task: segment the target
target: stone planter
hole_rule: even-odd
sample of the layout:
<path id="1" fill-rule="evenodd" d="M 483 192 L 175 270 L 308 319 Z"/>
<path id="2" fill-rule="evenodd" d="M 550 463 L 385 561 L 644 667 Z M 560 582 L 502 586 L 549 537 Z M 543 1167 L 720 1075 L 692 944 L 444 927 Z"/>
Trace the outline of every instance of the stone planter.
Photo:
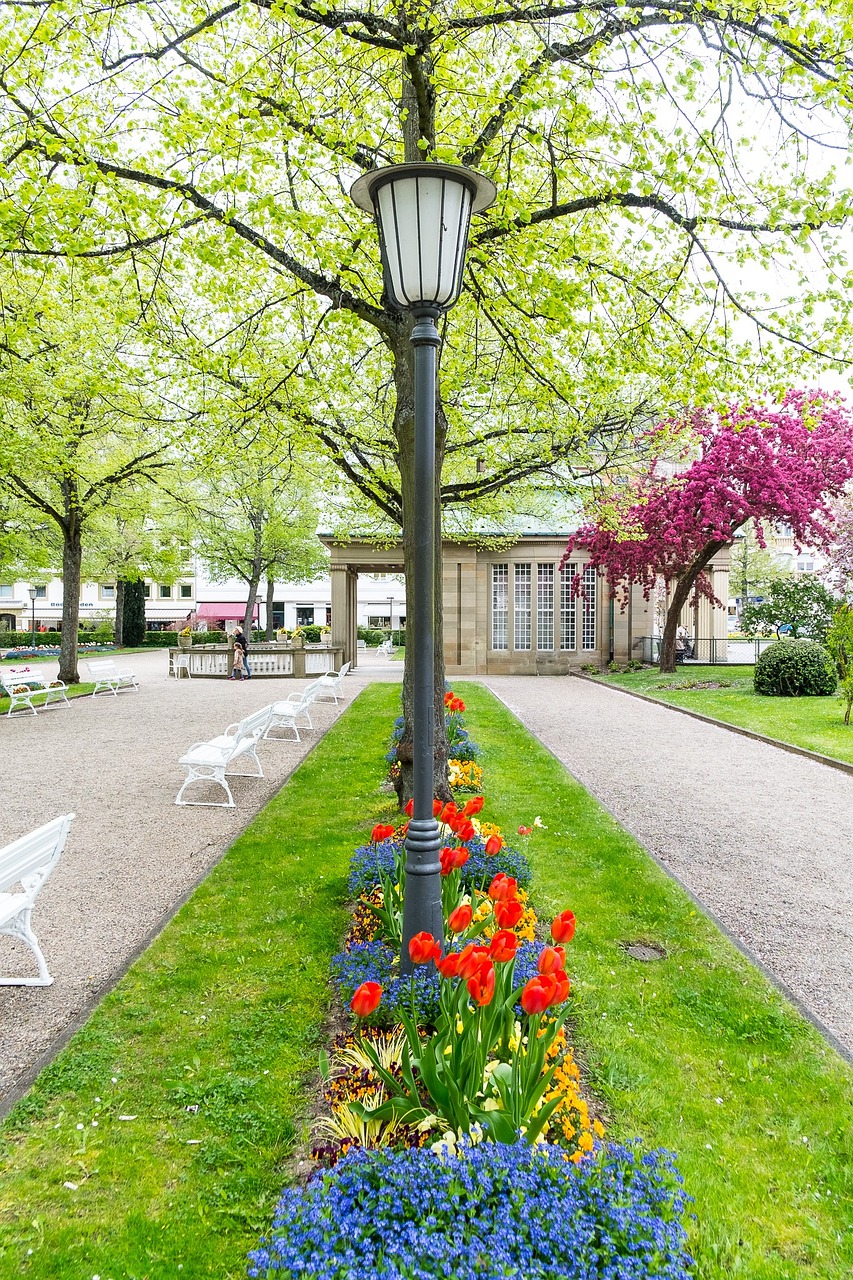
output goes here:
<path id="1" fill-rule="evenodd" d="M 190 650 L 192 647 L 192 637 L 185 637 L 178 635 L 178 646 L 181 650 L 186 651 Z"/>

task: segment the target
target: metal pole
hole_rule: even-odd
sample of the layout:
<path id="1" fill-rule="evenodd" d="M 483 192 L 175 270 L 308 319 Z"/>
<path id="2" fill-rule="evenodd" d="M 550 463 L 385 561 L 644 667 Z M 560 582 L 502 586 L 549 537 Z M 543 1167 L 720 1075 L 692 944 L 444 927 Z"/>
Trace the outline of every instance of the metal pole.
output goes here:
<path id="1" fill-rule="evenodd" d="M 420 931 L 428 931 L 443 945 L 443 925 L 439 852 L 441 844 L 438 825 L 433 814 L 434 778 L 435 478 L 435 422 L 436 350 L 441 340 L 436 326 L 439 310 L 427 308 L 416 313 L 411 339 L 414 350 L 414 409 L 415 415 L 414 486 L 414 577 L 412 630 L 413 694 L 413 812 L 406 839 L 406 881 L 403 912 L 401 971 L 408 974 L 413 968 L 409 955 L 409 940 Z"/>
<path id="2" fill-rule="evenodd" d="M 35 622 L 34 618 L 35 604 L 35 597 L 32 597 L 31 602 L 31 647 L 35 649 Z"/>

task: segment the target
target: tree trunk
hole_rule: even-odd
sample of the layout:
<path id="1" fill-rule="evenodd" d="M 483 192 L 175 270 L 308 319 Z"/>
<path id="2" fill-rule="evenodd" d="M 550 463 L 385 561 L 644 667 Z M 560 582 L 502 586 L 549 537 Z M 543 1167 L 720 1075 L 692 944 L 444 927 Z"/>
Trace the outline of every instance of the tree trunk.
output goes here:
<path id="1" fill-rule="evenodd" d="M 63 589 L 62 632 L 60 645 L 59 678 L 67 684 L 79 684 L 78 661 L 78 639 L 82 552 L 82 527 L 79 514 L 74 508 L 66 517 L 63 523 Z"/>
<path id="2" fill-rule="evenodd" d="M 122 631 L 123 635 L 123 643 L 127 646 L 138 646 L 144 644 L 146 627 L 144 584 L 142 580 L 135 580 L 126 582 L 124 596 L 123 623 Z"/>
<path id="3" fill-rule="evenodd" d="M 682 609 L 687 602 L 701 572 L 713 558 L 728 543 L 719 541 L 707 543 L 685 572 L 677 581 L 667 612 L 662 640 L 659 664 L 660 674 L 674 673 L 676 669 L 676 634 Z"/>
<path id="4" fill-rule="evenodd" d="M 396 752 L 401 772 L 395 785 L 401 810 L 412 796 L 414 739 L 412 718 L 414 678 L 413 671 L 413 593 L 416 588 L 413 569 L 414 547 L 414 525 L 413 514 L 418 496 L 415 491 L 414 472 L 414 408 L 413 351 L 409 339 L 411 324 L 401 327 L 399 341 L 393 345 L 397 399 L 394 425 L 398 446 L 397 462 L 400 471 L 403 519 L 402 531 L 406 593 L 406 639 L 403 682 L 403 704 L 404 730 Z M 436 486 L 433 498 L 435 505 L 435 548 L 433 566 L 435 578 L 434 647 L 434 794 L 447 801 L 451 798 L 447 777 L 448 748 L 444 712 L 444 692 L 445 676 L 443 638 L 443 581 L 440 486 L 446 427 L 443 411 L 437 393 L 436 398 Z"/>
<path id="5" fill-rule="evenodd" d="M 266 620 L 265 635 L 267 642 L 273 639 L 274 626 L 273 628 L 273 609 L 275 585 L 273 578 L 268 578 L 267 582 L 266 597 Z"/>
<path id="6" fill-rule="evenodd" d="M 114 639 L 116 647 L 121 647 L 124 643 L 123 635 L 124 621 L 125 595 L 126 581 L 119 577 L 116 581 L 115 608 Z"/>

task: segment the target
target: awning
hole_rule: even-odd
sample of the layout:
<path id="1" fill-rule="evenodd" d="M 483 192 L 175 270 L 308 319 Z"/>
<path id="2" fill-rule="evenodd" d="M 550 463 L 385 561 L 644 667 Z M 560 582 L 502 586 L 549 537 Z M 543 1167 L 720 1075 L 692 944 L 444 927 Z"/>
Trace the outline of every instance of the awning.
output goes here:
<path id="1" fill-rule="evenodd" d="M 241 620 L 245 617 L 246 603 L 216 602 L 205 602 L 197 605 L 195 617 L 226 620 Z M 258 604 L 256 603 L 253 610 L 253 620 L 258 620 Z"/>

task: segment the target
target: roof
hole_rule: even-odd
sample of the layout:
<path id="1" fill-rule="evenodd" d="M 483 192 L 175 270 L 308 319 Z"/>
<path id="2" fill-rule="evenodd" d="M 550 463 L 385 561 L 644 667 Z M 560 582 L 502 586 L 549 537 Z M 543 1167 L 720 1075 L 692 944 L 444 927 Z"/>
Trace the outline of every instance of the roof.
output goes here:
<path id="1" fill-rule="evenodd" d="M 246 612 L 246 602 L 204 602 L 197 605 L 196 616 L 202 618 L 220 619 L 229 620 L 235 619 L 242 620 Z M 253 609 L 253 619 L 258 619 L 258 604 L 256 603 Z"/>

